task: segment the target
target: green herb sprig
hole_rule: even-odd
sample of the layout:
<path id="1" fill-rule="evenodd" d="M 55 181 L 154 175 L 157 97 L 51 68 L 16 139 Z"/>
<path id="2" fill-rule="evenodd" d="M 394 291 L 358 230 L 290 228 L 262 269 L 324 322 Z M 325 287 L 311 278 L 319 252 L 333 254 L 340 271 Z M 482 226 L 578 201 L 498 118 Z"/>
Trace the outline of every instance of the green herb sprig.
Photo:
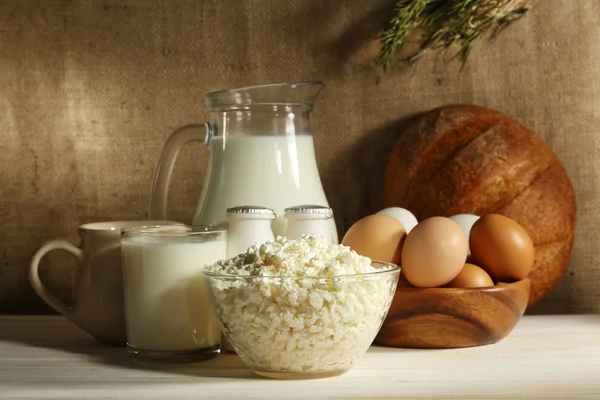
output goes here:
<path id="1" fill-rule="evenodd" d="M 459 58 L 463 66 L 471 51 L 474 42 L 492 29 L 492 36 L 496 35 L 505 27 L 522 16 L 529 10 L 531 1 L 517 0 L 400 0 L 396 3 L 395 10 L 396 16 L 391 20 L 390 25 L 383 33 L 380 38 L 382 46 L 375 60 L 375 64 L 386 69 L 390 66 L 396 52 L 405 49 L 408 41 L 414 33 L 418 33 L 419 37 L 416 44 L 416 49 L 397 60 L 415 63 L 427 50 L 448 49 L 455 44 L 459 49 L 451 59 Z"/>

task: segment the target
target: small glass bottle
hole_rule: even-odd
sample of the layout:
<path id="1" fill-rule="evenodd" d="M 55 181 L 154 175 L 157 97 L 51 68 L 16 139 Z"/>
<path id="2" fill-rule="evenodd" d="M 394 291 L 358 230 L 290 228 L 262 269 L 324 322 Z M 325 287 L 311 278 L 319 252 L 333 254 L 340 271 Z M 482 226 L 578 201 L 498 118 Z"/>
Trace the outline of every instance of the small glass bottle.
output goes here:
<path id="1" fill-rule="evenodd" d="M 247 251 L 249 247 L 255 244 L 262 244 L 275 238 L 271 227 L 271 223 L 276 217 L 274 210 L 269 208 L 257 206 L 239 206 L 226 209 L 226 214 L 228 222 L 226 257 L 231 258 Z M 235 351 L 223 334 L 221 342 L 221 349 L 226 352 L 233 352 Z"/>
<path id="2" fill-rule="evenodd" d="M 247 251 L 249 247 L 255 244 L 261 244 L 274 239 L 274 235 L 271 228 L 271 222 L 276 216 L 274 210 L 269 208 L 257 206 L 239 206 L 226 209 L 226 213 L 228 221 L 227 242 L 227 258 L 232 258 L 239 254 Z"/>
<path id="3" fill-rule="evenodd" d="M 333 212 L 331 208 L 317 205 L 298 205 L 300 206 L 289 207 L 284 210 L 287 223 L 285 237 L 290 240 L 299 239 L 303 234 L 310 235 L 321 234 L 329 244 L 338 244 L 337 233 L 333 219 Z"/>

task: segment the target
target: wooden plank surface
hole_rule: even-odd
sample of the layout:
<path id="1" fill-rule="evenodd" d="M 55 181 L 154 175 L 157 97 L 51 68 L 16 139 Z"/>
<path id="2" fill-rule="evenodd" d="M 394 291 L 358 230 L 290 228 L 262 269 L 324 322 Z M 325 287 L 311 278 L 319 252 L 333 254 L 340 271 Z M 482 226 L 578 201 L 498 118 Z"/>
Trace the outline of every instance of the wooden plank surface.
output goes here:
<path id="1" fill-rule="evenodd" d="M 497 344 L 476 348 L 453 350 L 421 350 L 372 347 L 353 370 L 339 377 L 318 380 L 290 381 L 269 380 L 254 376 L 235 355 L 222 355 L 210 362 L 172 366 L 148 366 L 130 361 L 123 348 L 105 347 L 97 344 L 88 336 L 61 317 L 30 317 L 10 316 L 0 317 L 0 399 L 116 399 L 194 399 L 199 398 L 222 399 L 320 398 L 333 399 L 600 399 L 600 315 L 525 316 L 509 337 Z"/>

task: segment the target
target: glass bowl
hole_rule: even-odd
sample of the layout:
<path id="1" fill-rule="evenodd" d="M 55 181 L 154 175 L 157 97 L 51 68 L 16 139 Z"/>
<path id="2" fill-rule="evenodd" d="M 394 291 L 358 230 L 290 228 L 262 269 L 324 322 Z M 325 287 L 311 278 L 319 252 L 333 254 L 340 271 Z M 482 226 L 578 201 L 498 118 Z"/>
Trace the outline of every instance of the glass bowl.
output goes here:
<path id="1" fill-rule="evenodd" d="M 377 271 L 371 273 L 323 277 L 222 275 L 204 271 L 213 307 L 225 336 L 236 352 L 254 373 L 271 378 L 298 379 L 329 377 L 339 375 L 351 369 L 355 362 L 365 354 L 383 323 L 396 290 L 400 267 L 390 263 L 372 262 Z"/>

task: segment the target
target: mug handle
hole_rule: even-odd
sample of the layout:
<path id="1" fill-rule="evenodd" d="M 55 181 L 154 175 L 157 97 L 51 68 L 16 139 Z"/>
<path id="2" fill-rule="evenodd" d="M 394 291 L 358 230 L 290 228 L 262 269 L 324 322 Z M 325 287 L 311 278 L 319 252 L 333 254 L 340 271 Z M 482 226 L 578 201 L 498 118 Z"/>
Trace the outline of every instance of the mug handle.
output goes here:
<path id="1" fill-rule="evenodd" d="M 39 277 L 39 264 L 42 258 L 48 253 L 54 250 L 63 250 L 70 254 L 76 259 L 78 268 L 83 260 L 83 253 L 81 249 L 67 242 L 59 240 L 55 240 L 47 243 L 40 247 L 33 255 L 30 263 L 29 274 L 29 279 L 32 286 L 39 296 L 49 305 L 58 312 L 71 320 L 73 316 L 72 308 L 66 305 L 56 298 L 45 286 L 41 281 Z"/>
<path id="2" fill-rule="evenodd" d="M 170 135 L 162 150 L 155 173 L 150 203 L 149 219 L 156 220 L 163 220 L 167 219 L 167 199 L 168 191 L 171 175 L 178 153 L 182 146 L 190 142 L 195 141 L 203 142 L 208 147 L 211 136 L 210 124 L 206 123 L 204 124 L 191 124 L 179 128 Z"/>

